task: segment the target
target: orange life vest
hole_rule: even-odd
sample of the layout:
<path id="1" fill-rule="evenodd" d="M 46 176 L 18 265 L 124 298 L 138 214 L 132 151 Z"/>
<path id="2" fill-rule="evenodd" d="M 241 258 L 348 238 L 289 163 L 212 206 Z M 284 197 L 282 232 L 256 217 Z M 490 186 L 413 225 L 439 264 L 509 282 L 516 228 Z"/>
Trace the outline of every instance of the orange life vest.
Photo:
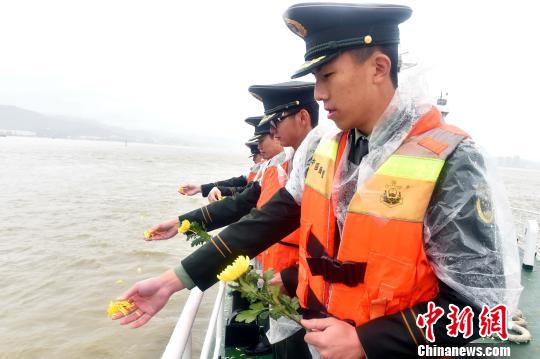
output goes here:
<path id="1" fill-rule="evenodd" d="M 301 221 L 298 296 L 302 307 L 325 312 L 340 319 L 353 321 L 358 326 L 372 319 L 406 309 L 419 302 L 431 300 L 438 294 L 438 282 L 424 251 L 423 244 L 423 223 L 425 214 L 437 180 L 447 157 L 468 134 L 456 128 L 442 124 L 440 113 L 434 108 L 419 119 L 402 144 L 356 191 L 349 204 L 338 249 L 335 242 L 336 221 L 331 199 L 336 166 L 343 154 L 347 140 L 347 133 L 342 133 L 333 139 L 321 141 L 316 150 L 307 173 L 301 208 Z"/>
<path id="2" fill-rule="evenodd" d="M 261 167 L 261 163 L 256 163 L 258 164 L 254 164 L 250 169 L 250 171 L 247 177 L 247 183 L 249 183 L 255 180 L 259 171 Z"/>
<path id="3" fill-rule="evenodd" d="M 253 181 L 257 173 L 258 172 L 250 172 L 247 177 L 247 183 L 249 183 Z"/>
<path id="4" fill-rule="evenodd" d="M 272 268 L 277 273 L 290 266 L 295 265 L 298 261 L 298 235 L 299 231 L 298 229 L 275 244 L 259 254 L 257 258 L 261 263 L 264 271 Z M 261 193 L 257 203 L 256 207 L 260 208 L 270 200 L 279 189 L 286 184 L 279 180 L 279 171 L 277 166 L 271 166 L 267 168 L 261 181 Z M 289 162 L 287 161 L 280 165 L 287 174 Z"/>

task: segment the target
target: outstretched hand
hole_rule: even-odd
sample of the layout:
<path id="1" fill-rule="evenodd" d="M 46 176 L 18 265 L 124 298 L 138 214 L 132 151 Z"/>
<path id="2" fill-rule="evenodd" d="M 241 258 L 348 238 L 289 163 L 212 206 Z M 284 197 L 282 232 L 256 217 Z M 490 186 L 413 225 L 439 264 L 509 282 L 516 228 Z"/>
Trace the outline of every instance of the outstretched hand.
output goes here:
<path id="1" fill-rule="evenodd" d="M 201 192 L 201 186 L 199 185 L 188 184 L 184 184 L 180 186 L 179 193 L 183 195 L 192 196 Z"/>
<path id="2" fill-rule="evenodd" d="M 173 219 L 163 222 L 151 228 L 148 232 L 148 236 L 143 237 L 146 241 L 161 240 L 165 240 L 174 237 L 178 233 L 179 221 L 178 217 Z"/>
<path id="3" fill-rule="evenodd" d="M 357 358 L 365 358 L 365 354 L 354 327 L 346 322 L 335 318 L 325 318 L 323 319 L 302 320 L 301 323 L 309 332 L 305 335 L 304 340 L 309 344 L 313 345 L 318 351 L 322 358 L 350 359 Z"/>
<path id="4" fill-rule="evenodd" d="M 114 321 L 120 319 L 120 324 L 125 325 L 129 324 L 133 328 L 137 328 L 145 324 L 164 307 L 172 294 L 184 288 L 184 284 L 180 281 L 171 269 L 157 277 L 150 278 L 136 283 L 121 296 L 118 300 L 126 300 L 134 305 L 127 315 L 120 313 L 115 314 L 112 318 Z"/>

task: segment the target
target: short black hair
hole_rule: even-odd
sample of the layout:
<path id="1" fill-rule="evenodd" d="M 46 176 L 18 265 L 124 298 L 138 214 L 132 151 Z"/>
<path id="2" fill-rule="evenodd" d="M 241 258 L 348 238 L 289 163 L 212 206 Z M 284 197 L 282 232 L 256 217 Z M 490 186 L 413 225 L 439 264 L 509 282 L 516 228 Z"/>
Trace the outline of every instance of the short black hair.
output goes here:
<path id="1" fill-rule="evenodd" d="M 314 128 L 318 125 L 319 115 L 319 104 L 315 101 L 313 101 L 313 102 L 305 106 L 303 106 L 303 110 L 304 109 L 309 113 L 311 121 L 311 127 Z"/>
<path id="2" fill-rule="evenodd" d="M 392 82 L 395 89 L 398 87 L 398 47 L 395 43 L 390 45 L 385 45 L 369 47 L 356 48 L 352 48 L 349 50 L 354 59 L 360 64 L 364 63 L 368 58 L 372 56 L 376 49 L 380 51 L 385 55 L 388 56 L 391 62 L 391 66 L 390 73 Z"/>

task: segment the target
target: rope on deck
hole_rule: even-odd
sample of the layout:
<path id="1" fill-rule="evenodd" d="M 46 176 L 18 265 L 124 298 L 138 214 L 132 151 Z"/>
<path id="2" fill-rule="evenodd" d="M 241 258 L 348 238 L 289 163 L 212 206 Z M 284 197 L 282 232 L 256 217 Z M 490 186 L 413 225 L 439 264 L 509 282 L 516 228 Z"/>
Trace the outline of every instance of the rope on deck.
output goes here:
<path id="1" fill-rule="evenodd" d="M 527 326 L 527 322 L 523 316 L 522 311 L 518 309 L 513 315 L 511 321 L 510 328 L 513 332 L 517 332 L 519 334 L 508 333 L 508 341 L 510 341 L 519 344 L 524 343 L 528 343 L 532 338 L 531 334 L 525 327 Z"/>

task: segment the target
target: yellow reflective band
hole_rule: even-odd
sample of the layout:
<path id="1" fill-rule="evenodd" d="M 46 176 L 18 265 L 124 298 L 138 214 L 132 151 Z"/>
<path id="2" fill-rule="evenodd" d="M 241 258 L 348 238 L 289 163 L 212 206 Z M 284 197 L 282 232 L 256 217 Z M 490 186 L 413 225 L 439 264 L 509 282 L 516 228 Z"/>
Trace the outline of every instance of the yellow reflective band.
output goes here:
<path id="1" fill-rule="evenodd" d="M 375 172 L 377 174 L 416 180 L 421 180 L 435 182 L 437 179 L 444 164 L 444 160 L 431 158 L 397 155 L 393 155 Z"/>
<path id="2" fill-rule="evenodd" d="M 338 142 L 334 140 L 325 140 L 320 142 L 316 149 L 315 154 L 317 154 L 331 159 L 335 159 L 337 155 L 338 147 Z"/>

